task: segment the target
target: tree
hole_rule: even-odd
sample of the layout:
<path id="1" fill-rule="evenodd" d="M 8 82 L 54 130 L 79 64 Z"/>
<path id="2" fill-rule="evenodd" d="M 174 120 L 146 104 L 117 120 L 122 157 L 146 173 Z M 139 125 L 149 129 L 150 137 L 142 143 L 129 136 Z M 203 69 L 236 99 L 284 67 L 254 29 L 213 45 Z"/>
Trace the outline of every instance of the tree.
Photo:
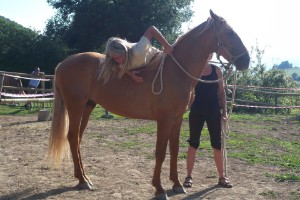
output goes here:
<path id="1" fill-rule="evenodd" d="M 291 74 L 293 80 L 297 80 L 298 79 L 298 75 L 295 71 L 293 74 L 292 72 L 292 76 Z"/>
<path id="2" fill-rule="evenodd" d="M 288 62 L 289 61 L 282 61 L 284 62 L 280 62 L 282 63 L 278 65 L 277 68 L 278 69 L 288 69 L 293 68 L 293 64 Z"/>
<path id="3" fill-rule="evenodd" d="M 8 71 L 12 71 L 30 73 L 34 67 L 38 66 L 45 72 L 49 74 L 54 74 L 54 69 L 58 62 L 66 55 L 64 50 L 61 45 L 56 41 L 52 41 L 48 38 L 40 34 L 40 33 L 24 27 L 4 17 L 0 16 L 0 66 L 1 70 Z"/>
<path id="4" fill-rule="evenodd" d="M 53 18 L 48 21 L 45 34 L 53 38 L 59 38 L 66 43 L 68 47 L 72 49 L 76 52 L 85 51 L 103 51 L 105 43 L 109 37 L 118 36 L 133 42 L 138 40 L 147 28 L 151 25 L 155 25 L 166 37 L 170 41 L 174 41 L 180 32 L 182 23 L 190 19 L 193 13 L 189 6 L 194 0 L 142 0 L 67 0 L 46 0 L 53 8 L 57 9 L 57 13 Z"/>

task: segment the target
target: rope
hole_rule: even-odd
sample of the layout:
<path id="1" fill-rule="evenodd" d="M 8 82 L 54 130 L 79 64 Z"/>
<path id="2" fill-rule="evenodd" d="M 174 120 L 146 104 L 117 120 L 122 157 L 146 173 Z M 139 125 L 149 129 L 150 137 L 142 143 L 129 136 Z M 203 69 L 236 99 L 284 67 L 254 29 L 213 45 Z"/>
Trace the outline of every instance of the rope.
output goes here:
<path id="1" fill-rule="evenodd" d="M 164 52 L 160 65 L 156 74 L 152 82 L 152 93 L 157 95 L 161 93 L 163 90 L 163 71 L 164 63 L 166 56 L 166 55 Z M 186 70 L 183 67 L 175 58 L 172 54 L 170 56 L 180 69 L 188 76 L 192 79 L 205 83 L 216 83 L 220 81 L 227 80 L 231 74 L 233 70 L 233 66 L 231 64 L 226 75 L 216 80 L 204 80 L 200 78 L 196 77 L 191 74 Z M 157 93 L 154 88 L 155 87 L 155 83 L 157 80 L 159 75 L 160 79 L 161 86 L 160 84 L 160 89 Z"/>
<path id="2" fill-rule="evenodd" d="M 159 67 L 154 79 L 153 78 L 152 85 L 152 93 L 157 95 L 161 93 L 163 90 L 163 69 L 164 63 L 166 56 L 165 52 L 164 54 L 163 52 L 163 56 Z M 155 92 L 155 83 L 158 77 L 159 74 L 160 76 L 160 90 L 157 92 Z"/>
<path id="3" fill-rule="evenodd" d="M 258 108 L 273 109 L 289 109 L 289 108 L 291 109 L 296 108 L 300 108 L 300 106 L 257 106 L 245 105 L 233 104 L 233 106 L 240 107 L 245 107 L 254 108 Z"/>
<path id="4" fill-rule="evenodd" d="M 31 80 L 31 79 L 35 80 L 46 81 L 50 81 L 51 79 L 37 78 L 33 78 L 23 77 L 14 75 L 6 74 L 2 74 L 5 76 L 13 77 L 14 78 L 27 79 Z"/>
<path id="5" fill-rule="evenodd" d="M 234 82 L 232 94 L 231 100 L 231 104 L 228 115 L 227 119 L 221 119 L 221 141 L 222 147 L 221 152 L 222 150 L 223 164 L 223 168 L 225 177 L 227 177 L 227 157 L 226 142 L 226 138 L 229 138 L 229 132 L 230 134 L 229 125 L 229 120 L 232 113 L 234 101 L 236 88 L 237 78 L 237 71 L 235 71 L 234 78 Z"/>
<path id="6" fill-rule="evenodd" d="M 16 94 L 10 93 L 0 92 L 0 94 L 1 96 L 10 97 L 22 98 L 23 97 L 43 97 L 50 96 L 54 96 L 54 93 L 50 93 L 38 94 Z"/>
<path id="7" fill-rule="evenodd" d="M 300 89 L 300 88 L 281 88 L 267 87 L 255 86 L 251 86 L 237 85 L 237 87 L 245 89 L 245 88 L 264 89 L 268 89 L 273 91 L 274 90 L 278 90 L 282 91 L 280 90 L 293 91 L 299 91 Z M 229 87 L 233 87 L 233 85 L 228 85 Z"/>

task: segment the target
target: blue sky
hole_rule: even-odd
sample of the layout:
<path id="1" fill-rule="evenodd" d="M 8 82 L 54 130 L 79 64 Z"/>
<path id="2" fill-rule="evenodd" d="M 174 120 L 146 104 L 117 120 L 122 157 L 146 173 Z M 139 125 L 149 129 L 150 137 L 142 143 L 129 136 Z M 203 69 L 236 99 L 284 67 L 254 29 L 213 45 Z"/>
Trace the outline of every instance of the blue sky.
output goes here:
<path id="1" fill-rule="evenodd" d="M 265 49 L 265 54 L 263 58 L 263 62 L 268 68 L 287 60 L 295 66 L 300 67 L 300 38 L 300 33 L 299 24 L 300 14 L 297 0 L 278 0 L 274 1 L 258 0 L 245 1 L 239 0 L 195 0 L 193 7 L 195 14 L 191 21 L 184 26 L 186 30 L 194 27 L 206 20 L 209 16 L 209 9 L 211 9 L 218 15 L 222 16 L 233 28 L 238 34 L 248 49 L 249 50 L 258 43 L 259 49 Z M 0 0 L 0 15 L 10 19 L 24 26 L 37 30 L 43 31 L 47 20 L 51 18 L 56 12 L 48 5 L 46 0 Z"/>

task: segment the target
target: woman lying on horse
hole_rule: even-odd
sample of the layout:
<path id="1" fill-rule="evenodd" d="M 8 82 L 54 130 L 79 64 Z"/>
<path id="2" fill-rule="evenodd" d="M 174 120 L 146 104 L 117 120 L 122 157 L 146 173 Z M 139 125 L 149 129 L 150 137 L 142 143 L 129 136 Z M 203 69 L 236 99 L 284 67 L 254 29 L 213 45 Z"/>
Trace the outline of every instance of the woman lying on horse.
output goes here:
<path id="1" fill-rule="evenodd" d="M 139 82 L 143 82 L 143 78 L 136 75 L 137 71 L 134 70 L 149 63 L 152 58 L 160 51 L 151 45 L 151 40 L 153 37 L 163 46 L 164 52 L 170 55 L 173 51 L 173 47 L 168 43 L 164 37 L 156 27 L 150 26 L 143 35 L 138 43 L 130 43 L 123 39 L 115 37 L 110 38 L 107 42 L 106 49 L 105 53 L 106 55 L 104 62 L 104 66 L 101 73 L 100 78 L 105 83 L 111 78 L 115 76 L 121 78 L 124 74 L 128 74 L 134 81 Z M 119 73 L 113 73 L 117 71 Z"/>

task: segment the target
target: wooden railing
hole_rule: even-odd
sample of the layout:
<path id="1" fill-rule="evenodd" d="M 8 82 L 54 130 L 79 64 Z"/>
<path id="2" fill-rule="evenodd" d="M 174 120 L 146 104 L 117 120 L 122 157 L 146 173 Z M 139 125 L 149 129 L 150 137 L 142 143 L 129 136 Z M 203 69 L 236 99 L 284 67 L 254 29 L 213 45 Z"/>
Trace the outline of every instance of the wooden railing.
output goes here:
<path id="1" fill-rule="evenodd" d="M 23 73 L 13 72 L 0 71 L 0 93 L 1 91 L 0 100 L 0 104 L 25 104 L 31 102 L 36 103 L 36 105 L 40 105 L 44 108 L 46 103 L 51 105 L 53 98 L 53 85 L 53 81 L 54 75 L 42 75 L 38 77 L 34 77 L 30 74 Z M 40 79 L 40 87 L 36 88 L 30 88 L 23 85 L 24 81 L 28 83 L 30 79 Z M 49 82 L 47 89 L 46 87 L 46 82 L 50 81 Z M 37 95 L 34 95 L 31 93 L 37 93 Z M 32 95 L 29 95 L 30 92 Z"/>

